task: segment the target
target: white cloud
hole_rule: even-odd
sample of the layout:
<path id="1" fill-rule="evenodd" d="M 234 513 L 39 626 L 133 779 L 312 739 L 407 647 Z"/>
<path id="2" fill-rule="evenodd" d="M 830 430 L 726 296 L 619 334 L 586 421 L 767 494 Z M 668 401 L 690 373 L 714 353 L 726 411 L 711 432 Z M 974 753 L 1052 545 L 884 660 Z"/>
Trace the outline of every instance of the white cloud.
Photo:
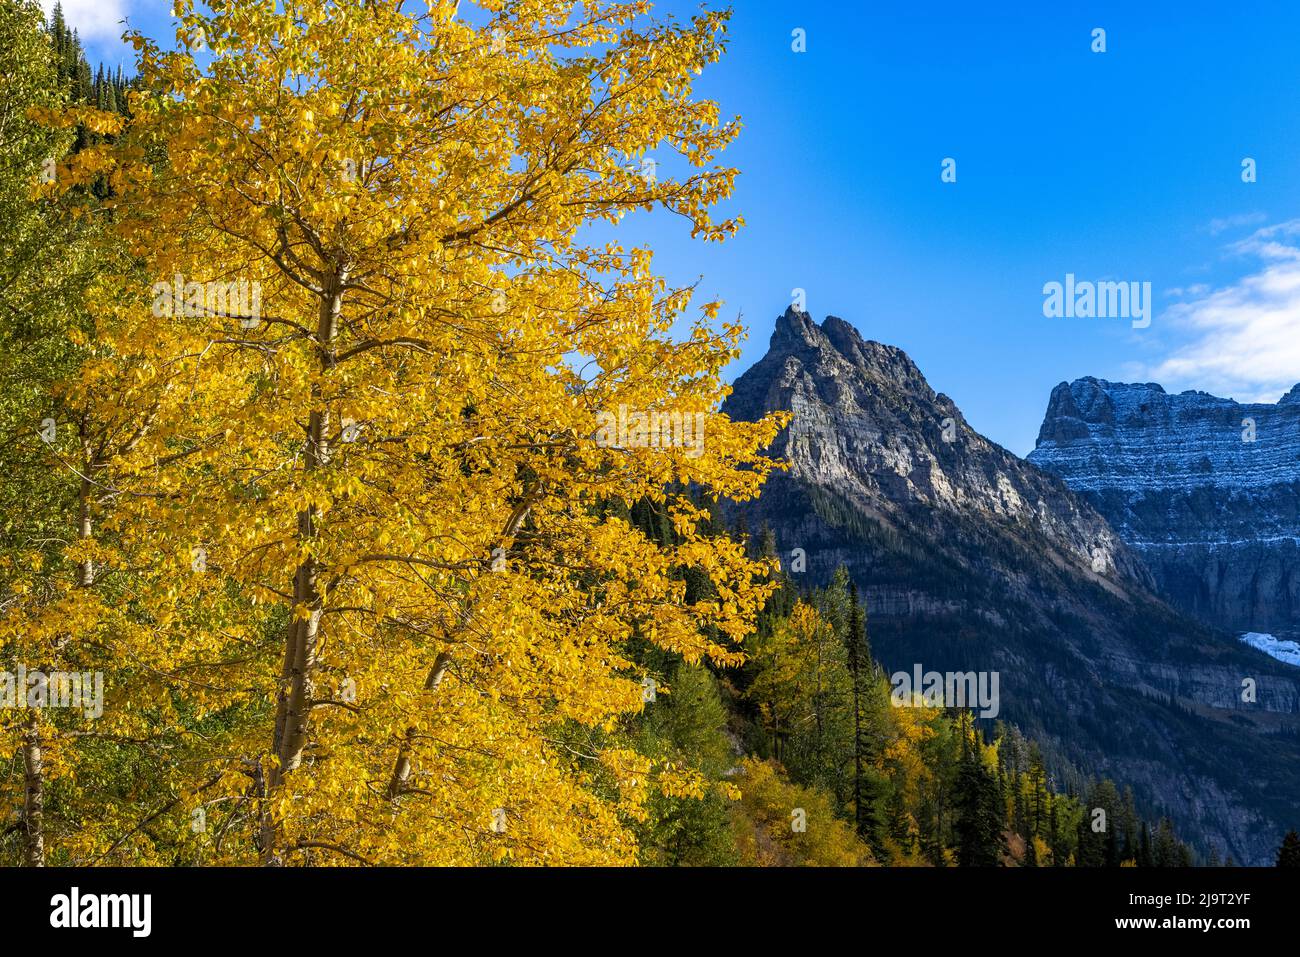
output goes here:
<path id="1" fill-rule="evenodd" d="M 1245 401 L 1274 401 L 1300 380 L 1300 219 L 1260 229 L 1246 239 L 1231 244 L 1228 251 L 1257 260 L 1255 271 L 1224 287 L 1202 292 L 1190 301 L 1172 305 L 1162 316 L 1164 326 L 1188 340 L 1162 361 L 1146 368 L 1145 375 L 1175 391 L 1182 388 L 1196 388 Z"/>
<path id="2" fill-rule="evenodd" d="M 70 28 L 75 29 L 83 42 L 96 43 L 115 41 L 119 39 L 126 26 L 121 22 L 127 15 L 127 0 L 62 0 L 63 15 Z M 40 0 L 47 18 L 55 6 L 56 0 Z"/>
<path id="3" fill-rule="evenodd" d="M 1256 225 L 1265 221 L 1268 217 L 1262 212 L 1252 212 L 1221 218 L 1212 219 L 1206 228 L 1211 235 L 1217 235 L 1227 230 L 1247 226 Z"/>
<path id="4" fill-rule="evenodd" d="M 1171 298 L 1182 298 L 1190 296 L 1198 297 L 1204 295 L 1210 291 L 1211 287 L 1208 284 L 1199 283 L 1184 287 L 1176 287 L 1165 290 L 1165 295 Z"/>

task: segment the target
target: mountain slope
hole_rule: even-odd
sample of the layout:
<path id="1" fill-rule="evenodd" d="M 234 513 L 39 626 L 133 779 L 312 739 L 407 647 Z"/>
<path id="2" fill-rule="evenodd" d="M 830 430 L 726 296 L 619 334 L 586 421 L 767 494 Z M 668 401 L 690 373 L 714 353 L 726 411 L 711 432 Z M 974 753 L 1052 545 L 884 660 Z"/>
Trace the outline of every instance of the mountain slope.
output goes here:
<path id="1" fill-rule="evenodd" d="M 949 398 L 932 390 L 911 360 L 899 349 L 863 340 L 850 325 L 832 316 L 819 327 L 805 314 L 790 310 L 778 320 L 767 355 L 737 380 L 725 410 L 736 418 L 754 419 L 775 408 L 794 411 L 794 419 L 773 450 L 793 467 L 770 481 L 760 500 L 745 509 L 751 529 L 768 526 L 787 567 L 797 571 L 802 549 L 809 578 L 821 583 L 843 563 L 862 591 L 871 617 L 874 648 L 890 670 L 998 671 L 1001 717 L 1014 722 L 1045 746 L 1060 772 L 1072 765 L 1130 783 L 1149 812 L 1170 812 L 1182 832 L 1239 860 L 1264 864 L 1284 826 L 1300 817 L 1300 743 L 1296 728 L 1300 686 L 1295 670 L 1175 612 L 1154 595 L 1152 575 L 1097 510 L 1058 480 L 972 431 Z M 1244 678 L 1255 680 L 1256 701 L 1240 700 Z"/>
<path id="2" fill-rule="evenodd" d="M 1275 404 L 1242 404 L 1196 391 L 1170 395 L 1156 384 L 1120 384 L 1086 377 L 1054 388 L 1031 462 L 1058 475 L 1099 510 L 1152 571 L 1161 594 L 1186 613 L 1237 632 L 1255 631 L 1285 634 L 1300 632 L 1300 385 Z"/>

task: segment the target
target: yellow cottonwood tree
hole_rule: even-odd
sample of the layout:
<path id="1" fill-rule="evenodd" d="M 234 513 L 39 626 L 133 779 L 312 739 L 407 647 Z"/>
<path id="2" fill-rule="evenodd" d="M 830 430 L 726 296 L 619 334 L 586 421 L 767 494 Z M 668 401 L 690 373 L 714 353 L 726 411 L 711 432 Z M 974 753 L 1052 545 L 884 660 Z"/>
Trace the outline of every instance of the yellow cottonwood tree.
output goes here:
<path id="1" fill-rule="evenodd" d="M 693 660 L 733 663 L 772 585 L 739 544 L 702 534 L 703 512 L 681 488 L 742 500 L 756 494 L 771 464 L 760 453 L 783 423 L 733 423 L 717 411 L 742 329 L 716 325 L 719 303 L 705 304 L 686 335 L 669 334 L 693 301 L 653 273 L 650 251 L 591 241 L 586 227 L 641 209 L 668 209 L 704 241 L 725 239 L 740 223 L 709 214 L 731 192 L 735 171 L 714 164 L 738 128 L 692 90 L 693 77 L 721 55 L 726 15 L 706 12 L 684 23 L 649 20 L 650 3 L 490 0 L 471 24 L 447 1 L 413 13 L 375 0 L 231 1 L 178 9 L 178 51 L 165 52 L 137 35 L 142 82 L 129 131 L 99 157 L 110 168 L 120 234 L 152 278 L 153 309 L 107 304 L 100 334 L 167 397 L 119 470 L 113 528 L 130 554 L 151 555 L 153 588 L 140 601 L 157 632 L 189 634 L 156 667 L 186 690 L 191 718 L 220 719 L 223 744 L 195 763 L 186 794 L 214 776 L 220 827 L 194 838 L 199 859 L 235 863 L 627 863 L 636 859 L 630 821 L 643 815 L 648 781 L 668 770 L 625 748 L 575 746 L 571 728 L 605 729 L 642 706 L 642 681 L 624 647 L 635 637 Z M 603 506 L 648 498 L 671 517 L 678 545 L 656 544 Z M 684 570 L 704 572 L 710 597 L 688 601 Z"/>

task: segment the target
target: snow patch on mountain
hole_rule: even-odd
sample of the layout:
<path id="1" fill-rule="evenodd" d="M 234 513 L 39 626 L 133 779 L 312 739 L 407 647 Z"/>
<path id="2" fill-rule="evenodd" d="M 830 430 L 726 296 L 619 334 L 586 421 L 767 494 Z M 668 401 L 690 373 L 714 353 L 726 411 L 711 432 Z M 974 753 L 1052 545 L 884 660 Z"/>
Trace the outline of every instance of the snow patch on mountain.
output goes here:
<path id="1" fill-rule="evenodd" d="M 1240 636 L 1241 641 L 1283 662 L 1300 667 L 1300 644 L 1292 640 L 1280 639 L 1270 634 L 1253 632 L 1249 632 Z"/>

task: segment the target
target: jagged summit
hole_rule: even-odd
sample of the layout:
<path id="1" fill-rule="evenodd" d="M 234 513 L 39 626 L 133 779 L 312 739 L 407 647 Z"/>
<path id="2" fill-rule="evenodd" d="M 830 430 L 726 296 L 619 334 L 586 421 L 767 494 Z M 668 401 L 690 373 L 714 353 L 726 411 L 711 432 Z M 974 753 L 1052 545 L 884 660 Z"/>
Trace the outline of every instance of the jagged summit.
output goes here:
<path id="1" fill-rule="evenodd" d="M 920 371 L 904 351 L 896 347 L 864 338 L 855 326 L 840 317 L 829 314 L 820 325 L 807 313 L 792 305 L 777 319 L 770 343 L 768 357 L 774 354 L 781 356 L 796 354 L 804 350 L 831 349 L 850 362 L 871 371 L 894 375 L 901 373 L 908 378 L 924 379 Z"/>
<path id="2" fill-rule="evenodd" d="M 792 305 L 777 319 L 770 342 L 770 350 L 789 348 L 798 342 L 811 347 L 816 343 L 819 330 L 817 324 L 810 314 Z"/>
<path id="3" fill-rule="evenodd" d="M 913 399 L 904 406 L 926 405 L 939 401 L 943 406 L 945 416 L 961 417 L 953 405 L 931 389 L 919 369 L 905 352 L 899 348 L 864 338 L 852 324 L 838 317 L 829 316 L 819 325 L 808 313 L 791 306 L 776 321 L 768 351 L 759 362 L 733 383 L 733 392 L 727 403 L 727 411 L 742 418 L 756 417 L 783 400 L 770 390 L 784 388 L 800 375 L 816 370 L 817 380 L 827 387 L 848 387 L 851 382 Z M 831 395 L 823 395 L 824 400 L 835 401 Z M 816 392 L 817 382 L 807 385 Z"/>
<path id="4" fill-rule="evenodd" d="M 1064 429 L 1067 437 L 1073 438 L 1081 428 L 1104 429 L 1119 424 L 1158 421 L 1169 423 L 1183 418 L 1200 416 L 1211 410 L 1225 421 L 1236 421 L 1239 427 L 1243 417 L 1272 413 L 1279 406 L 1300 402 L 1300 383 L 1275 403 L 1242 403 L 1199 390 L 1169 393 L 1158 383 L 1125 383 L 1085 376 L 1070 382 L 1062 382 L 1053 389 L 1037 444 L 1041 446 L 1059 439 L 1057 430 Z"/>
<path id="5" fill-rule="evenodd" d="M 1072 383 L 1063 381 L 1057 387 L 1058 389 L 1063 387 L 1068 388 L 1079 383 L 1087 384 L 1104 389 L 1129 389 L 1163 394 L 1167 391 L 1158 383 L 1153 382 L 1141 383 L 1125 383 L 1115 382 L 1092 376 L 1084 376 L 1077 379 Z"/>

